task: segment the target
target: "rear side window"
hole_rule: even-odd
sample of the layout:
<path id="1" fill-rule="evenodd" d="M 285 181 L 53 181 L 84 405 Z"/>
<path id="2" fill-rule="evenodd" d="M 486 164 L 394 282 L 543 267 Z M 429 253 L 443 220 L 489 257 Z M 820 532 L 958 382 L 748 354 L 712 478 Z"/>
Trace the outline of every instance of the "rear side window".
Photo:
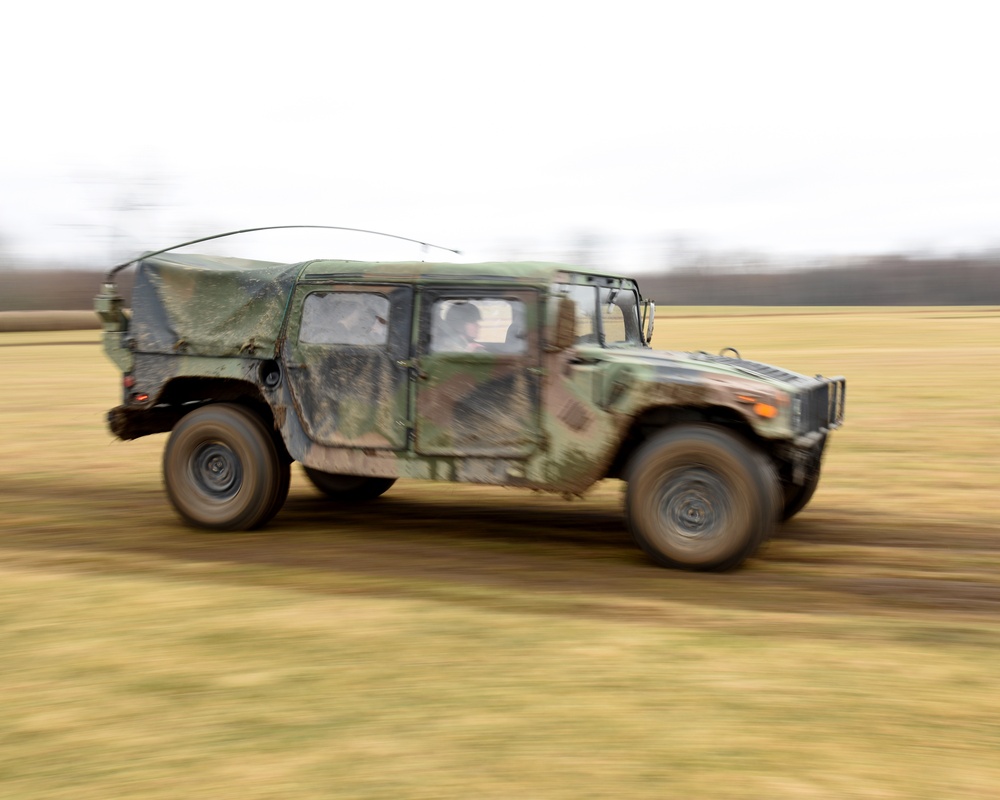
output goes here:
<path id="1" fill-rule="evenodd" d="M 308 295 L 304 300 L 299 342 L 316 344 L 375 346 L 387 344 L 390 303 L 386 296 L 374 293 L 350 292 L 316 292 Z"/>

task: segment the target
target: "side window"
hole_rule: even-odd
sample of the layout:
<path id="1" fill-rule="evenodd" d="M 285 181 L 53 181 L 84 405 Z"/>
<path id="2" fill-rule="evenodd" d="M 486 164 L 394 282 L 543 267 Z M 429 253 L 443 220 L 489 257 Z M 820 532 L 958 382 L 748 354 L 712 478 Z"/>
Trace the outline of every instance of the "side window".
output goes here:
<path id="1" fill-rule="evenodd" d="M 390 304 L 387 297 L 380 294 L 356 292 L 316 292 L 308 295 L 304 300 L 299 341 L 314 344 L 360 345 L 385 345 L 388 340 L 388 325 Z"/>
<path id="2" fill-rule="evenodd" d="M 430 353 L 471 352 L 516 354 L 525 352 L 527 335 L 525 307 L 523 301 L 498 298 L 470 298 L 443 299 L 436 301 L 431 311 Z"/>

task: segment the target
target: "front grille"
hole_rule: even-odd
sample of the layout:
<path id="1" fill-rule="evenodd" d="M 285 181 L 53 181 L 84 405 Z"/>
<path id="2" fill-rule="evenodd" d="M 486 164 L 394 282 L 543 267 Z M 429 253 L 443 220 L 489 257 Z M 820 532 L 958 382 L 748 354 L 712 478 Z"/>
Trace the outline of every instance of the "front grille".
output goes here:
<path id="1" fill-rule="evenodd" d="M 796 395 L 793 402 L 793 427 L 798 434 L 816 431 L 830 431 L 843 424 L 845 405 L 846 382 L 843 377 L 836 378 L 817 378 L 819 384 L 813 388 Z"/>
<path id="2" fill-rule="evenodd" d="M 845 412 L 846 392 L 846 379 L 842 377 L 825 379 L 828 383 L 829 388 L 828 403 L 828 427 L 831 429 L 839 427 L 843 424 Z"/>
<path id="3" fill-rule="evenodd" d="M 827 432 L 843 425 L 845 407 L 846 381 L 844 377 L 826 378 L 821 376 L 809 377 L 766 364 L 748 360 L 703 352 L 692 353 L 693 358 L 701 361 L 729 366 L 762 378 L 780 381 L 795 387 L 793 398 L 793 415 L 792 426 L 797 434 L 819 431 Z"/>

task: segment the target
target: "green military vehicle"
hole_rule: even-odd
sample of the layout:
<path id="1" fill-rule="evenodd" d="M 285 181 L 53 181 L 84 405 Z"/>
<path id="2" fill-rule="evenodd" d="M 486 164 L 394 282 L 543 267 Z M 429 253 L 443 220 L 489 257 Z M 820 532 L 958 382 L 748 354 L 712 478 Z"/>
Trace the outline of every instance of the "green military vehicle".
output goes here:
<path id="1" fill-rule="evenodd" d="M 655 309 L 630 278 L 552 263 L 385 263 L 333 260 L 287 264 L 169 253 L 140 260 L 130 313 L 124 310 L 111 276 L 96 300 L 107 354 L 123 373 L 123 403 L 109 412 L 110 430 L 124 440 L 170 431 L 162 464 L 167 493 L 178 514 L 192 526 L 239 531 L 263 525 L 281 509 L 288 491 L 290 463 L 298 460 L 314 485 L 337 503 L 354 503 L 376 499 L 399 478 L 489 484 L 577 495 L 604 478 L 626 481 L 625 516 L 637 544 L 659 565 L 701 570 L 734 568 L 757 550 L 778 523 L 806 505 L 817 485 L 827 435 L 843 421 L 845 380 L 809 377 L 723 353 L 654 351 L 650 346 Z"/>

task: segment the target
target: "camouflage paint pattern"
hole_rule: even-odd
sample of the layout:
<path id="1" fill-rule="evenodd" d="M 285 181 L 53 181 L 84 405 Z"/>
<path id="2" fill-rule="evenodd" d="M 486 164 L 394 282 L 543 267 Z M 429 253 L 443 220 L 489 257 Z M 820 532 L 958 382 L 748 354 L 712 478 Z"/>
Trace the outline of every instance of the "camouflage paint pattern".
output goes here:
<path id="1" fill-rule="evenodd" d="M 540 349 L 538 319 L 540 291 L 494 287 L 467 287 L 459 289 L 429 289 L 422 292 L 416 343 L 417 367 L 414 385 L 414 450 L 422 456 L 464 456 L 498 458 L 523 458 L 536 449 L 539 443 L 540 383 Z M 431 311 L 435 303 L 466 297 L 498 299 L 518 304 L 525 310 L 523 352 L 433 352 L 430 345 Z"/>
<path id="2" fill-rule="evenodd" d="M 322 445 L 401 450 L 407 446 L 409 371 L 403 364 L 409 357 L 412 307 L 412 288 L 408 286 L 361 284 L 329 284 L 321 282 L 303 282 L 295 290 L 288 317 L 287 332 L 283 338 L 281 354 L 289 385 L 292 404 L 310 440 Z M 385 346 L 313 343 L 302 341 L 299 334 L 304 304 L 311 294 L 331 292 L 373 294 L 387 298 L 389 304 L 388 339 Z"/>
<path id="3" fill-rule="evenodd" d="M 677 420 L 713 418 L 741 426 L 767 450 L 783 474 L 801 482 L 805 468 L 818 463 L 826 433 L 843 421 L 844 380 L 811 378 L 753 362 L 698 353 L 656 352 L 644 346 L 605 347 L 592 343 L 554 349 L 556 318 L 546 312 L 553 284 L 588 275 L 570 266 L 534 263 L 457 264 L 319 261 L 288 265 L 193 256 L 149 258 L 140 265 L 132 320 L 128 320 L 108 285 L 94 303 L 105 325 L 105 350 L 131 381 L 122 405 L 110 412 L 113 432 L 125 439 L 167 430 L 196 402 L 246 402 L 270 410 L 275 429 L 292 459 L 331 473 L 513 485 L 580 494 L 596 481 L 621 471 L 622 448 L 635 445 L 637 425 L 654 430 Z M 504 298 L 524 305 L 526 330 L 525 352 L 431 353 L 429 313 L 434 301 L 449 297 Z M 319 345 L 299 340 L 304 299 L 314 292 L 366 292 L 389 297 L 391 308 L 387 345 Z"/>

